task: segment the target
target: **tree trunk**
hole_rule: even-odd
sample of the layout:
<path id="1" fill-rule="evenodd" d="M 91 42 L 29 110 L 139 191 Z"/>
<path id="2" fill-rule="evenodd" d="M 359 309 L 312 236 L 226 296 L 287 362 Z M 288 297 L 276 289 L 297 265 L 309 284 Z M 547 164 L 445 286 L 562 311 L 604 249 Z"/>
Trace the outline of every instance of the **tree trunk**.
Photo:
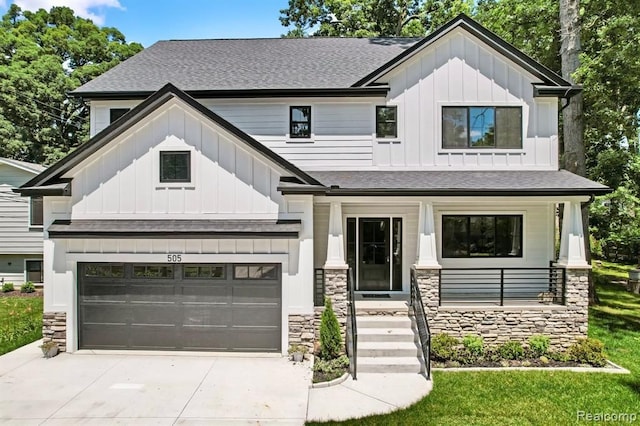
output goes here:
<path id="1" fill-rule="evenodd" d="M 583 96 L 581 92 L 565 101 L 562 111 L 563 117 L 563 139 L 564 151 L 562 159 L 563 168 L 581 176 L 586 176 L 586 160 L 584 142 Z M 579 13 L 579 0 L 560 0 L 559 13 L 560 25 L 561 59 L 562 75 L 565 80 L 574 83 L 573 75 L 580 65 L 579 56 L 581 49 L 581 42 L 580 37 L 581 27 Z M 582 215 L 585 240 L 585 251 L 587 262 L 591 262 L 588 204 L 582 207 Z M 589 304 L 595 304 L 597 300 L 593 278 L 589 273 Z"/>

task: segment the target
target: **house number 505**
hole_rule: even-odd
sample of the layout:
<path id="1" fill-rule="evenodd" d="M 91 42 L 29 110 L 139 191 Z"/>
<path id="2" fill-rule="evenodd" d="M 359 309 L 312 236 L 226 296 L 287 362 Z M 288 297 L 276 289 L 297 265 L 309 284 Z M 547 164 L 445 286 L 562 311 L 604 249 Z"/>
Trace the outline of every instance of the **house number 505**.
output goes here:
<path id="1" fill-rule="evenodd" d="M 170 263 L 181 263 L 182 261 L 182 256 L 178 254 L 168 254 L 167 257 L 167 261 Z"/>

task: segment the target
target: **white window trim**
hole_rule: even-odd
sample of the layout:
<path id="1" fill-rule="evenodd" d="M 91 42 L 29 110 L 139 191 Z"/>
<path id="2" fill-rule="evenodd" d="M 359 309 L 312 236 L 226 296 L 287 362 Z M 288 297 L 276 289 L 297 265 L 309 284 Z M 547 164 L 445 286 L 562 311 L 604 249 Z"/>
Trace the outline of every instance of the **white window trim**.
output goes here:
<path id="1" fill-rule="evenodd" d="M 293 103 L 285 105 L 287 121 L 285 139 L 285 143 L 294 143 L 307 144 L 315 142 L 315 133 L 316 109 L 316 105 L 312 103 Z M 310 137 L 306 138 L 292 138 L 290 133 L 291 129 L 291 108 L 294 107 L 306 107 L 306 106 L 310 107 L 311 111 L 310 122 Z"/>
<path id="2" fill-rule="evenodd" d="M 459 101 L 455 102 L 447 101 L 448 102 L 441 101 L 436 103 L 436 145 L 438 154 L 505 154 L 522 155 L 526 154 L 525 146 L 527 130 L 526 126 L 529 116 L 529 104 L 521 102 L 487 102 L 473 101 L 465 102 Z M 520 107 L 522 115 L 521 137 L 522 143 L 522 147 L 513 149 L 483 148 L 459 148 L 455 149 L 443 147 L 442 115 L 443 107 L 477 107 L 477 106 L 500 107 Z"/>
<path id="3" fill-rule="evenodd" d="M 197 170 L 196 151 L 195 147 L 187 145 L 177 146 L 176 145 L 166 146 L 161 145 L 156 147 L 152 150 L 153 162 L 153 169 L 155 189 L 176 188 L 195 189 L 197 185 L 198 175 Z M 190 182 L 161 182 L 160 177 L 160 152 L 178 152 L 180 151 L 186 151 L 190 152 Z"/>
<path id="4" fill-rule="evenodd" d="M 401 104 L 392 102 L 388 102 L 386 103 L 374 103 L 372 107 L 373 123 L 373 130 L 372 135 L 374 140 L 378 143 L 400 143 L 403 139 L 403 126 L 401 126 L 402 118 L 403 118 Z M 396 137 L 378 137 L 377 132 L 377 108 L 382 106 L 387 107 L 396 107 Z"/>

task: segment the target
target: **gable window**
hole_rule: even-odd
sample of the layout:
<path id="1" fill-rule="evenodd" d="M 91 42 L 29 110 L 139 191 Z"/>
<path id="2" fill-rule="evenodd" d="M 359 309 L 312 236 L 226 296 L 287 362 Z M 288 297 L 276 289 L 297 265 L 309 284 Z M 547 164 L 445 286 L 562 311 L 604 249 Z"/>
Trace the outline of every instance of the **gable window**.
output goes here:
<path id="1" fill-rule="evenodd" d="M 464 107 L 442 107 L 442 146 L 446 149 L 487 148 L 506 149 L 522 149 L 522 107 L 462 106 Z"/>
<path id="2" fill-rule="evenodd" d="M 30 197 L 30 226 L 39 227 L 43 226 L 43 197 Z"/>
<path id="3" fill-rule="evenodd" d="M 112 123 L 121 117 L 125 114 L 131 109 L 127 108 L 111 108 L 110 111 L 110 124 Z"/>
<path id="4" fill-rule="evenodd" d="M 311 138 L 311 106 L 290 106 L 290 138 Z"/>
<path id="5" fill-rule="evenodd" d="M 177 182 L 191 182 L 191 151 L 160 151 L 160 182 L 166 183 Z"/>
<path id="6" fill-rule="evenodd" d="M 442 220 L 442 247 L 443 257 L 450 258 L 479 257 L 522 257 L 522 215 L 443 215 Z"/>
<path id="7" fill-rule="evenodd" d="M 376 106 L 376 136 L 379 138 L 393 138 L 397 137 L 397 106 Z"/>

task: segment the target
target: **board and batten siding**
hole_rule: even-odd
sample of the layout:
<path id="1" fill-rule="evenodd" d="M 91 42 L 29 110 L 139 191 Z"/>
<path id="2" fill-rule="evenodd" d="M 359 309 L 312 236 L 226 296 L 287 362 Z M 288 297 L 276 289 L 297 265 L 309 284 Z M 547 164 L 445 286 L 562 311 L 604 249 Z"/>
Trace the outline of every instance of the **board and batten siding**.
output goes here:
<path id="1" fill-rule="evenodd" d="M 283 197 L 277 190 L 279 179 L 285 172 L 278 166 L 250 151 L 250 148 L 230 134 L 180 101 L 172 100 L 161 107 L 137 126 L 132 128 L 65 175 L 73 178 L 72 218 L 88 218 L 182 218 L 213 219 L 276 218 L 284 203 Z M 191 183 L 179 184 L 159 183 L 159 152 L 165 150 L 185 150 L 191 152 Z"/>

